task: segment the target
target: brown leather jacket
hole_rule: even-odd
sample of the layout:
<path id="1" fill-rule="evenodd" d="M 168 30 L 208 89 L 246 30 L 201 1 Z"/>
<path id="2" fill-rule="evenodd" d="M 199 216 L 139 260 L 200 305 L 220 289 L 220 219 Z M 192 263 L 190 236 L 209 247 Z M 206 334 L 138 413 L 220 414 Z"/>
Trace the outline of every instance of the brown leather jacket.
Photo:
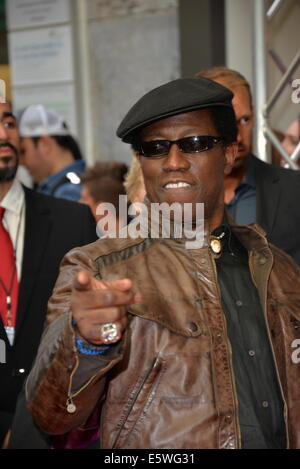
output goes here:
<path id="1" fill-rule="evenodd" d="M 49 326 L 44 336 L 35 365 L 27 383 L 27 395 L 30 409 L 38 426 L 48 434 L 62 434 L 85 423 L 96 407 L 102 406 L 100 425 L 102 448 L 239 448 L 241 444 L 238 416 L 238 407 L 229 341 L 217 283 L 214 258 L 207 246 L 200 249 L 186 250 L 182 240 L 128 239 L 109 240 L 105 239 L 70 252 L 63 261 L 59 278 L 49 305 L 49 317 L 61 316 Z M 300 366 L 292 358 L 296 339 L 300 339 L 300 269 L 291 258 L 275 247 L 269 246 L 260 228 L 253 224 L 249 227 L 233 226 L 233 231 L 249 252 L 249 267 L 262 304 L 285 407 L 285 417 L 289 448 L 300 448 Z M 132 279 L 135 290 L 142 294 L 143 304 L 130 307 L 130 323 L 117 351 L 106 357 L 79 357 L 75 350 L 73 330 L 70 323 L 69 304 L 71 287 L 75 271 L 86 269 L 107 280 L 128 277 Z M 74 413 L 67 412 L 70 403 L 77 407 Z"/>

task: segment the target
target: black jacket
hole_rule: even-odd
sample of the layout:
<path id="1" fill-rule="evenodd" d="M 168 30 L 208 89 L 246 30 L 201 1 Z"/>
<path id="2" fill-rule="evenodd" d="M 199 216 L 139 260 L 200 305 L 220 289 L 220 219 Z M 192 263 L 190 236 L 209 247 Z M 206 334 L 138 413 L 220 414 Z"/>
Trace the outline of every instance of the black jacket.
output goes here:
<path id="1" fill-rule="evenodd" d="M 275 166 L 264 162 L 253 156 L 252 156 L 255 167 L 255 176 L 257 196 L 257 218 L 256 222 L 266 231 L 268 240 L 270 242 L 283 250 L 293 257 L 298 264 L 300 264 L 300 172 Z"/>

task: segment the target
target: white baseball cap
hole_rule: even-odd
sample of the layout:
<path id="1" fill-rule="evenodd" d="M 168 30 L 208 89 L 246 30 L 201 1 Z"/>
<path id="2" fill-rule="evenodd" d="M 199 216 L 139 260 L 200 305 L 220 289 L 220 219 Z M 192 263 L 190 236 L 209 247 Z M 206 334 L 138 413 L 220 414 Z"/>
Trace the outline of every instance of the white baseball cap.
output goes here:
<path id="1" fill-rule="evenodd" d="M 42 105 L 31 105 L 24 110 L 21 115 L 19 122 L 19 132 L 21 137 L 37 137 L 45 135 L 52 136 L 65 136 L 70 135 L 70 131 L 67 126 L 62 116 L 58 114 L 53 110 L 47 109 Z"/>

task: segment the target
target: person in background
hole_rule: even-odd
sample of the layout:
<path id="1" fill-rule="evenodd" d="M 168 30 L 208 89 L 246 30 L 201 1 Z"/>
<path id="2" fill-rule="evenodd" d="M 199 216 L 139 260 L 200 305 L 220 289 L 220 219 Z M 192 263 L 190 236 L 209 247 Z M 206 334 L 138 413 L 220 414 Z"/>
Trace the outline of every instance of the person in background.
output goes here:
<path id="1" fill-rule="evenodd" d="M 72 135 L 62 117 L 52 110 L 48 109 L 41 105 L 31 105 L 22 112 L 19 119 L 19 127 L 21 138 L 21 162 L 29 171 L 36 186 L 36 190 L 41 193 L 73 201 L 79 201 L 82 187 L 80 183 L 80 176 L 85 170 L 85 164 L 78 144 Z"/>
<path id="2" fill-rule="evenodd" d="M 81 177 L 82 189 L 80 202 L 87 204 L 90 208 L 95 218 L 96 222 L 98 222 L 105 215 L 97 213 L 97 209 L 101 203 L 109 203 L 113 205 L 115 209 L 116 219 L 116 230 L 120 226 L 122 226 L 127 223 L 127 216 L 123 221 L 122 216 L 119 210 L 119 195 L 126 195 L 124 184 L 124 178 L 128 170 L 128 168 L 126 164 L 118 162 L 99 162 L 87 170 Z"/>
<path id="3" fill-rule="evenodd" d="M 59 269 L 59 265 L 64 255 L 73 247 L 92 242 L 97 238 L 94 220 L 88 208 L 76 203 L 47 196 L 36 192 L 22 186 L 16 177 L 19 162 L 20 142 L 16 120 L 9 104 L 0 102 L 0 338 L 6 345 L 6 362 L 0 365 L 0 447 L 11 426 L 15 411 L 17 398 L 35 357 L 45 322 L 47 302 L 51 294 Z M 27 437 L 26 426 L 18 425 L 17 430 Z"/>
<path id="4" fill-rule="evenodd" d="M 236 117 L 238 132 L 238 154 L 231 172 L 225 175 L 225 200 L 228 212 L 239 225 L 248 224 L 256 222 L 266 231 L 269 242 L 284 250 L 300 264 L 300 211 L 297 203 L 300 198 L 300 172 L 265 163 L 252 154 L 252 147 L 254 120 L 254 115 L 250 85 L 243 75 L 236 71 L 221 66 L 199 71 L 196 76 L 210 79 L 230 89 L 234 95 L 232 102 Z"/>

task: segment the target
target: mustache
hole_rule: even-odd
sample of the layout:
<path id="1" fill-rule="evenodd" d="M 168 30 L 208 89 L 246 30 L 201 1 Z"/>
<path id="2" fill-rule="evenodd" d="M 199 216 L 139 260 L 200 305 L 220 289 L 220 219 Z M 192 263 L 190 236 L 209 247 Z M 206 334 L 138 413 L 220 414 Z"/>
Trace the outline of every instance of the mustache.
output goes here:
<path id="1" fill-rule="evenodd" d="M 10 143 L 8 142 L 0 142 L 0 148 L 8 148 L 6 147 L 10 148 L 14 152 L 16 156 L 18 156 L 18 152 L 17 148 Z"/>

